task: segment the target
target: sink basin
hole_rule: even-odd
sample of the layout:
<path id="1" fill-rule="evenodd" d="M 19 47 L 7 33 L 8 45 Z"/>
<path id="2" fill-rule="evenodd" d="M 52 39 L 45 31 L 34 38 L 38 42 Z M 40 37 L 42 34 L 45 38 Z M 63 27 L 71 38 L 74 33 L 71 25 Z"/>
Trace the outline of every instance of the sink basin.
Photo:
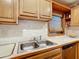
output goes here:
<path id="1" fill-rule="evenodd" d="M 12 44 L 6 44 L 0 45 L 0 59 L 4 57 L 6 57 L 10 56 L 13 52 L 15 47 L 15 43 L 10 43 Z"/>
<path id="2" fill-rule="evenodd" d="M 45 47 L 43 46 L 48 46 L 55 45 L 57 43 L 52 43 L 52 42 L 45 40 L 47 41 L 40 41 L 39 43 L 40 47 L 42 46 Z"/>
<path id="3" fill-rule="evenodd" d="M 40 45 L 38 47 L 34 47 L 33 42 L 27 43 L 20 43 L 19 46 L 19 52 L 24 51 L 32 51 L 37 49 L 44 48 L 49 46 L 56 45 L 56 43 L 51 42 L 47 40 L 43 41 L 40 41 L 38 44 Z"/>

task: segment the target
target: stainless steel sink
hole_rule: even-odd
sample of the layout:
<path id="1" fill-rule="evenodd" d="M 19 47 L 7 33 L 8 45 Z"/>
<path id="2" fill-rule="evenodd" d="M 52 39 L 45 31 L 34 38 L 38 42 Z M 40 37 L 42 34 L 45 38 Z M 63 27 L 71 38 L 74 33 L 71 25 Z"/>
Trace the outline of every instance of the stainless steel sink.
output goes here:
<path id="1" fill-rule="evenodd" d="M 19 46 L 19 52 L 24 51 L 32 51 L 37 49 L 44 48 L 49 46 L 56 45 L 56 43 L 51 42 L 47 40 L 43 41 L 39 41 L 38 43 L 36 42 L 24 43 L 20 43 Z"/>

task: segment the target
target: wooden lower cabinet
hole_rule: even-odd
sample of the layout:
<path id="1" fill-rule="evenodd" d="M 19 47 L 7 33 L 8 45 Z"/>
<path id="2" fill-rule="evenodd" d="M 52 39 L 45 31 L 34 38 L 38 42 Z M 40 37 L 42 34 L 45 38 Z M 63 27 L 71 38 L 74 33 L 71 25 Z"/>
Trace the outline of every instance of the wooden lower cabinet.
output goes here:
<path id="1" fill-rule="evenodd" d="M 77 59 L 79 59 L 79 42 L 77 45 Z"/>
<path id="2" fill-rule="evenodd" d="M 51 58 L 52 59 L 62 59 L 62 55 L 60 54 L 56 56 Z"/>
<path id="3" fill-rule="evenodd" d="M 65 46 L 63 50 L 63 59 L 77 59 L 77 43 L 73 43 L 75 44 L 70 44 Z"/>
<path id="4" fill-rule="evenodd" d="M 64 50 L 63 56 L 64 54 L 64 59 L 75 59 L 75 52 L 74 47 L 69 47 L 71 48 L 67 48 L 66 50 Z"/>
<path id="5" fill-rule="evenodd" d="M 62 55 L 60 53 L 59 55 L 53 56 L 44 56 L 38 57 L 38 56 L 27 58 L 25 59 L 62 59 Z M 51 53 L 51 55 L 52 55 L 52 54 Z"/>
<path id="6" fill-rule="evenodd" d="M 36 55 L 25 59 L 62 59 L 62 53 L 60 49 L 56 49 L 54 50 L 53 50 L 43 53 Z"/>
<path id="7" fill-rule="evenodd" d="M 79 42 L 78 42 L 75 47 L 76 47 L 76 50 L 75 59 L 79 59 Z"/>

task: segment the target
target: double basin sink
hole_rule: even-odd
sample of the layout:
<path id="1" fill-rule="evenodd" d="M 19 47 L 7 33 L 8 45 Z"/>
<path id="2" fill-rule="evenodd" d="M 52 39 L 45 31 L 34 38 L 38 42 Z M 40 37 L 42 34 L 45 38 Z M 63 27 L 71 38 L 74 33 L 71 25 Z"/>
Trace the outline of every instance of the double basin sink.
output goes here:
<path id="1" fill-rule="evenodd" d="M 56 43 L 48 41 L 49 40 L 42 40 L 38 42 L 37 41 L 29 42 L 25 43 L 27 42 L 23 43 L 20 43 L 19 46 L 19 52 L 26 51 L 31 51 L 36 50 L 42 48 L 44 48 L 50 46 L 56 45 Z"/>

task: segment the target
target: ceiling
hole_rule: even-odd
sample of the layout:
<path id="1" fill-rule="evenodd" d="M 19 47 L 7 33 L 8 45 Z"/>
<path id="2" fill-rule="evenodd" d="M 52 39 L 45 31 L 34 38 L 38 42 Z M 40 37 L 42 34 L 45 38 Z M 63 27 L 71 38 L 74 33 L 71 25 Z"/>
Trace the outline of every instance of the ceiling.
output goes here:
<path id="1" fill-rule="evenodd" d="M 54 0 L 54 1 L 67 5 L 71 7 L 75 6 L 79 4 L 79 0 Z"/>

